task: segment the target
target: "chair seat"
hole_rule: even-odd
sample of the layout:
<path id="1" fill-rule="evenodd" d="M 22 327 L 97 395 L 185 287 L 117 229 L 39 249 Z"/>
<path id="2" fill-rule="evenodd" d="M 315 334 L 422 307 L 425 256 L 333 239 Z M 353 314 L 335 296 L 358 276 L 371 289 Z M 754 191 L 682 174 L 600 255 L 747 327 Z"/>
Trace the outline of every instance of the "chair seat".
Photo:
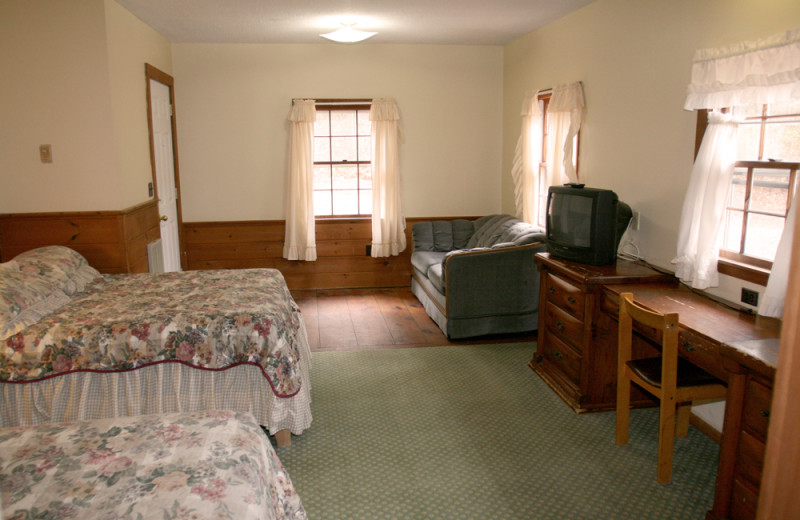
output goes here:
<path id="1" fill-rule="evenodd" d="M 682 358 L 679 358 L 677 372 L 677 387 L 698 386 L 716 384 L 721 384 L 719 380 L 705 371 Z M 653 357 L 633 360 L 626 362 L 632 372 L 648 383 L 656 387 L 661 387 L 661 377 L 662 357 Z"/>

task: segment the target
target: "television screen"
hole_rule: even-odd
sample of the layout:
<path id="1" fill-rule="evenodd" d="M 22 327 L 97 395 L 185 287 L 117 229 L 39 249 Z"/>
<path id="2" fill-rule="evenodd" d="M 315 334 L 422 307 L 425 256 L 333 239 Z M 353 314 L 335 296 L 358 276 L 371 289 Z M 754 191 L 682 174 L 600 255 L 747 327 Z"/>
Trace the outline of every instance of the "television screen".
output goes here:
<path id="1" fill-rule="evenodd" d="M 553 257 L 594 265 L 614 264 L 620 240 L 627 227 L 631 217 L 630 206 L 618 200 L 617 194 L 610 190 L 591 188 L 585 188 L 581 185 L 552 186 L 548 191 L 546 233 L 548 250 Z"/>

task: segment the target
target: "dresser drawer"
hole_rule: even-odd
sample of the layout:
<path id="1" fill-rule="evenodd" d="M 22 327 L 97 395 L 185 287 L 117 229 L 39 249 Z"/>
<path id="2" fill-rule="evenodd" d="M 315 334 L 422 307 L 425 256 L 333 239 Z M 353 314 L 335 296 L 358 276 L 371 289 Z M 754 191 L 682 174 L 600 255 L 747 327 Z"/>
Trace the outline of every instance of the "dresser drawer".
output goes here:
<path id="1" fill-rule="evenodd" d="M 547 330 L 582 353 L 583 333 L 584 323 L 571 315 L 559 307 L 548 301 L 545 309 Z"/>
<path id="2" fill-rule="evenodd" d="M 585 295 L 581 289 L 565 280 L 547 272 L 546 283 L 547 299 L 568 312 L 580 320 L 584 320 L 584 305 Z"/>
<path id="3" fill-rule="evenodd" d="M 570 345 L 564 342 L 548 330 L 545 334 L 546 348 L 542 353 L 543 359 L 548 363 L 555 367 L 561 372 L 568 382 L 576 388 L 579 388 L 581 363 L 581 354 L 573 349 Z"/>
<path id="4" fill-rule="evenodd" d="M 700 367 L 719 379 L 724 383 L 727 379 L 728 375 L 720 362 L 719 345 L 711 342 L 698 335 L 682 329 L 679 336 L 679 352 L 694 364 Z"/>
<path id="5" fill-rule="evenodd" d="M 770 387 L 755 379 L 749 379 L 747 383 L 743 411 L 742 421 L 743 429 L 745 429 L 762 442 L 766 442 L 767 432 L 771 407 L 772 391 Z"/>
<path id="6" fill-rule="evenodd" d="M 758 491 L 751 488 L 746 484 L 736 479 L 733 484 L 732 489 L 730 520 L 755 520 L 756 516 L 758 497 Z"/>

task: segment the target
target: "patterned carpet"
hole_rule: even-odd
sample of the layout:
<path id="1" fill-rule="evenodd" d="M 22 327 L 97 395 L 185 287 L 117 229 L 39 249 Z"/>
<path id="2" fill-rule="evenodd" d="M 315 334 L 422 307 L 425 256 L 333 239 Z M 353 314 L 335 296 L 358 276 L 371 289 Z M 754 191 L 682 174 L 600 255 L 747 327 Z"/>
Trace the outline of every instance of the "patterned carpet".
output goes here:
<path id="1" fill-rule="evenodd" d="M 649 519 L 702 519 L 712 504 L 718 445 L 692 427 L 688 437 L 676 441 L 673 482 L 667 486 L 656 484 L 657 409 L 635 410 L 631 416 L 631 443 L 624 447 L 614 445 L 614 413 L 574 414 L 526 365 L 532 355 L 533 345 L 520 343 L 391 350 L 314 353 L 312 372 L 313 426 L 301 436 L 293 437 L 291 447 L 278 450 L 311 519 Z"/>

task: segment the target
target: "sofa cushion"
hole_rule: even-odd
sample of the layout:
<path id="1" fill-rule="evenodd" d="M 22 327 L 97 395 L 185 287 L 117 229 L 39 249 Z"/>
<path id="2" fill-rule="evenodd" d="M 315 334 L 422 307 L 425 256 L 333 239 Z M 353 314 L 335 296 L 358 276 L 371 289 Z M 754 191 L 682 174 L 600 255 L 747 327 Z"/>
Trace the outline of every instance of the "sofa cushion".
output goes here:
<path id="1" fill-rule="evenodd" d="M 434 251 L 449 251 L 453 249 L 453 227 L 450 221 L 432 221 L 434 249 Z"/>
<path id="2" fill-rule="evenodd" d="M 452 219 L 453 246 L 452 249 L 465 249 L 474 232 L 475 227 L 472 221 L 464 219 Z"/>
<path id="3" fill-rule="evenodd" d="M 411 256 L 411 260 L 412 266 L 419 270 L 422 273 L 427 273 L 430 266 L 432 265 L 441 264 L 446 255 L 446 252 L 424 251 L 415 251 Z"/>
<path id="4" fill-rule="evenodd" d="M 412 225 L 412 235 L 414 251 L 434 251 L 433 227 L 431 222 L 426 221 L 424 222 L 418 222 Z"/>
<path id="5" fill-rule="evenodd" d="M 474 221 L 475 230 L 467 245 L 468 250 L 475 247 L 490 247 L 496 244 L 507 228 L 520 221 L 509 215 L 489 215 L 491 216 L 482 217 Z"/>
<path id="6" fill-rule="evenodd" d="M 437 288 L 442 294 L 446 294 L 445 287 L 445 280 L 443 266 L 444 265 L 441 263 L 431 265 L 427 271 L 427 276 L 433 286 Z"/>

